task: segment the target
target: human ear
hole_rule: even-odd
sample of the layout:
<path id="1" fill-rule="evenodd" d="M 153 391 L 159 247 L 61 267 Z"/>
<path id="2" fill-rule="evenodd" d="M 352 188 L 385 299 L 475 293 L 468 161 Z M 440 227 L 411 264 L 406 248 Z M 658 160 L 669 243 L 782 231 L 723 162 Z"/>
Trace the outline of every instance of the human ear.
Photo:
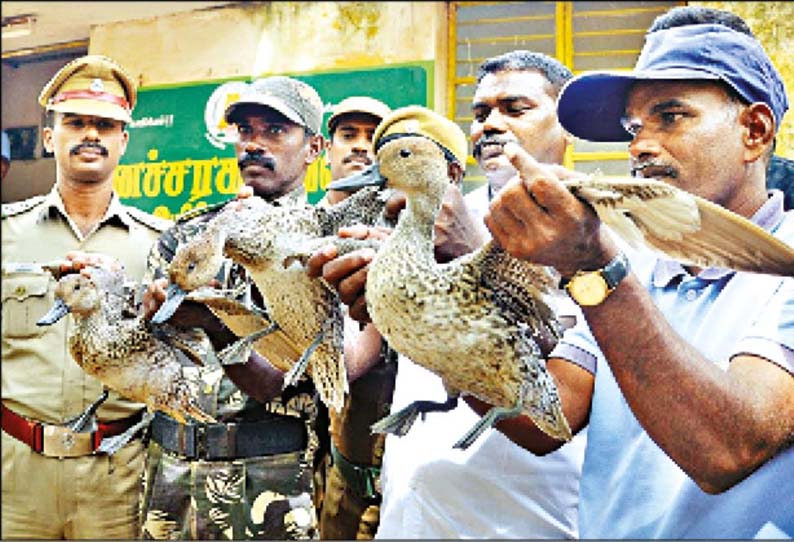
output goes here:
<path id="1" fill-rule="evenodd" d="M 50 126 L 45 126 L 42 131 L 42 141 L 44 149 L 49 153 L 54 153 L 54 146 L 52 141 L 53 135 L 53 130 Z"/>
<path id="2" fill-rule="evenodd" d="M 775 128 L 776 124 L 774 115 L 771 109 L 766 103 L 761 102 L 758 102 L 745 106 L 738 118 L 743 130 L 743 141 L 745 149 L 743 158 L 747 163 L 756 161 L 758 158 L 766 155 L 768 147 L 771 146 L 775 136 Z"/>

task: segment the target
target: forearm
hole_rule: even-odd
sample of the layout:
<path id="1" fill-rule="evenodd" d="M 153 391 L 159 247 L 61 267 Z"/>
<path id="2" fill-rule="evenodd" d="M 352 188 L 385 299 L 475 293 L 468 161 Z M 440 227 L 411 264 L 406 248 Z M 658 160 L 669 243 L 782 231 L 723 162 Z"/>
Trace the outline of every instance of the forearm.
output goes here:
<path id="1" fill-rule="evenodd" d="M 359 332 L 355 333 L 348 333 L 349 329 L 347 321 L 346 324 L 344 354 L 348 376 L 348 380 L 352 383 L 360 377 L 368 372 L 381 358 L 382 345 L 383 341 L 381 336 L 373 324 L 366 324 L 364 328 Z M 352 321 L 352 325 L 359 326 L 358 322 Z"/>
<path id="2" fill-rule="evenodd" d="M 560 358 L 552 358 L 547 361 L 547 370 L 554 380 L 566 419 L 573 433 L 576 434 L 588 424 L 594 385 L 594 375 L 580 366 Z M 565 442 L 548 436 L 536 426 L 527 415 L 503 420 L 494 427 L 519 446 L 539 456 L 545 455 L 563 446 Z M 492 406 L 468 395 L 464 395 L 464 400 L 476 413 L 483 416 Z"/>
<path id="3" fill-rule="evenodd" d="M 243 364 L 225 365 L 224 368 L 227 375 L 237 386 L 244 393 L 260 402 L 266 402 L 280 395 L 283 387 L 283 373 L 274 367 L 264 358 L 252 350 L 247 362 Z"/>
<path id="4" fill-rule="evenodd" d="M 744 478 L 785 445 L 793 430 L 791 401 L 781 401 L 781 394 L 769 394 L 772 382 L 765 382 L 756 375 L 742 375 L 733 370 L 725 371 L 702 355 L 679 336 L 652 302 L 644 286 L 631 274 L 604 303 L 583 310 L 591 330 L 610 366 L 624 396 L 637 419 L 655 442 L 692 478 L 706 491 L 715 492 L 725 490 Z M 777 370 L 771 364 L 760 361 L 764 373 Z"/>

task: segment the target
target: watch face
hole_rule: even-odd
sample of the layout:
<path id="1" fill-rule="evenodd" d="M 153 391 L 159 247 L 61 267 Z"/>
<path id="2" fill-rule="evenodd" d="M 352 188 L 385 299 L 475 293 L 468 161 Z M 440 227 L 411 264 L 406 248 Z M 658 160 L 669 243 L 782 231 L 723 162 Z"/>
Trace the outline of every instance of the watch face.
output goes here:
<path id="1" fill-rule="evenodd" d="M 609 292 L 609 288 L 604 278 L 600 272 L 590 272 L 574 276 L 567 286 L 570 295 L 579 305 L 586 306 L 592 306 L 597 305 L 603 301 L 607 296 Z"/>

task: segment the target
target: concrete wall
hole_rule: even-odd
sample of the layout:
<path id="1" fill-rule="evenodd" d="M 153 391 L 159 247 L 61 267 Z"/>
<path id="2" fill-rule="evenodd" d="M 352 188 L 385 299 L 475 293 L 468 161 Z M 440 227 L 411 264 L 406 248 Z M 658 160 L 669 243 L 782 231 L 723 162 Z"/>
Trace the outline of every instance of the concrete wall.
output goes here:
<path id="1" fill-rule="evenodd" d="M 272 74 L 295 74 L 419 61 L 434 61 L 433 87 L 436 109 L 443 114 L 445 105 L 447 7 L 445 2 L 249 2 L 244 4 L 147 19 L 98 25 L 91 28 L 89 53 L 107 55 L 118 61 L 137 77 L 140 86 L 145 87 L 241 77 L 254 77 Z M 42 110 L 35 100 L 41 88 L 67 60 L 28 64 L 15 69 L 3 64 L 3 126 L 39 125 Z M 40 159 L 33 161 L 15 161 L 2 187 L 2 201 L 14 201 L 49 191 L 54 181 L 54 159 Z"/>

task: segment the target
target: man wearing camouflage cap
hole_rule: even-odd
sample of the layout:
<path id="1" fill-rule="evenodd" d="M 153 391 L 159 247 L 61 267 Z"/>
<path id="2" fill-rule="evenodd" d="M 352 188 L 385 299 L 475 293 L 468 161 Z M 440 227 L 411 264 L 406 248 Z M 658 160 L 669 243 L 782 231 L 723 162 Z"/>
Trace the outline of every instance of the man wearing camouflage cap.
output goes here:
<path id="1" fill-rule="evenodd" d="M 143 406 L 112 393 L 96 412 L 98 427 L 68 427 L 67 422 L 85 410 L 102 392 L 101 382 L 85 374 L 68 353 L 66 320 L 48 327 L 36 327 L 36 322 L 54 302 L 55 278 L 39 265 L 66 259 L 61 271 L 92 265 L 123 266 L 130 279 L 142 279 L 149 246 L 171 223 L 120 203 L 112 184 L 115 169 L 128 143 L 126 127 L 136 100 L 136 86 L 131 76 L 111 59 L 91 54 L 74 60 L 62 68 L 43 89 L 38 99 L 47 112 L 47 124 L 43 130 L 43 146 L 55 156 L 56 180 L 49 194 L 2 206 L 3 318 L 2 377 L 2 538 L 53 539 L 65 538 L 126 539 L 136 537 L 144 447 L 140 439 L 134 439 L 111 457 L 94 454 L 102 438 L 122 433 L 140 419 Z"/>
<path id="2" fill-rule="evenodd" d="M 152 440 L 147 458 L 142 537 L 146 539 L 308 539 L 317 537 L 316 518 L 312 502 L 312 454 L 317 440 L 313 432 L 313 386 L 308 378 L 282 392 L 283 374 L 254 351 L 246 363 L 223 368 L 207 367 L 200 370 L 205 385 L 198 400 L 220 423 L 183 425 L 159 412 L 152 423 Z M 303 179 L 309 166 L 322 151 L 322 100 L 311 86 L 290 77 L 275 76 L 254 81 L 224 113 L 228 123 L 235 126 L 238 136 L 235 148 L 242 177 L 255 196 L 285 204 L 306 200 Z M 158 241 L 150 256 L 150 270 L 155 277 L 163 277 L 179 243 L 198 235 L 226 202 L 183 215 Z M 206 308 L 185 302 L 171 319 L 172 323 L 203 326 L 219 349 L 235 339 Z M 261 297 L 240 266 L 231 263 L 220 272 L 217 280 L 229 287 L 242 286 L 257 305 L 262 306 Z M 152 285 L 144 300 L 151 315 L 165 298 L 165 279 L 159 279 Z"/>

